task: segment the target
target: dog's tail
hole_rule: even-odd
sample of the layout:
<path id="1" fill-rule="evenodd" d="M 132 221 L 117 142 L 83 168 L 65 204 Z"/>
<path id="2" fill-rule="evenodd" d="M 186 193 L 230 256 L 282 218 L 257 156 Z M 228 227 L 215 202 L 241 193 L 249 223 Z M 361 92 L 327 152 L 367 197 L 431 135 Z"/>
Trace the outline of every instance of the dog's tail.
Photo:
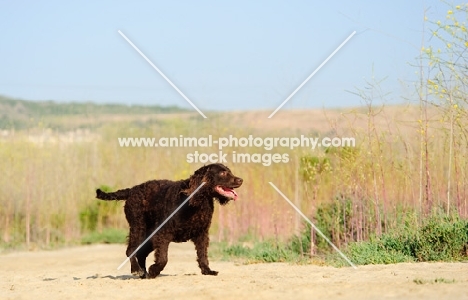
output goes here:
<path id="1" fill-rule="evenodd" d="M 106 200 L 127 200 L 131 189 L 129 188 L 125 189 L 119 190 L 118 191 L 110 193 L 107 193 L 98 188 L 96 191 L 96 197 L 97 199 Z"/>

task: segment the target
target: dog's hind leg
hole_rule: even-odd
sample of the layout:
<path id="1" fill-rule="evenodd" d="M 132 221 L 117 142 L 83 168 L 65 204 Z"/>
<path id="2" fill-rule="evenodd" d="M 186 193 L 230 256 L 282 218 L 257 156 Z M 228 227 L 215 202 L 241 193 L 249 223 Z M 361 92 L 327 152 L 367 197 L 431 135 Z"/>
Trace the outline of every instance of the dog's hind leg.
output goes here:
<path id="1" fill-rule="evenodd" d="M 149 278 L 149 276 L 146 270 L 146 260 L 147 256 L 153 251 L 152 241 L 147 241 L 139 250 L 135 255 L 138 263 L 140 267 L 144 272 L 144 275 L 140 276 L 142 278 Z"/>
<path id="2" fill-rule="evenodd" d="M 130 257 L 131 268 L 131 273 L 142 278 L 146 278 L 146 271 L 144 267 L 142 268 L 138 260 L 138 254 L 131 257 L 133 253 L 140 245 L 144 241 L 146 232 L 146 226 L 142 217 L 136 214 L 139 212 L 131 206 L 132 201 L 127 201 L 127 202 L 124 208 L 126 218 L 130 226 L 130 230 L 128 240 L 128 245 L 126 253 L 127 257 Z"/>
<path id="3" fill-rule="evenodd" d="M 155 263 L 149 267 L 149 278 L 153 278 L 157 277 L 164 268 L 166 265 L 168 261 L 168 249 L 171 239 L 162 239 L 154 238 L 153 241 L 153 246 L 155 250 Z"/>
<path id="4" fill-rule="evenodd" d="M 145 238 L 144 237 L 144 231 L 140 228 L 134 227 L 130 227 L 129 241 L 126 253 L 127 257 L 130 257 L 130 262 L 131 266 L 131 272 L 132 274 L 141 278 L 146 278 L 146 271 L 144 267 L 142 269 L 140 261 L 138 260 L 139 256 L 138 254 L 142 249 L 139 250 L 136 254 L 131 257 L 129 256 L 138 248 L 140 244 L 143 240 L 141 237 Z M 143 266 L 145 265 L 143 259 Z"/>

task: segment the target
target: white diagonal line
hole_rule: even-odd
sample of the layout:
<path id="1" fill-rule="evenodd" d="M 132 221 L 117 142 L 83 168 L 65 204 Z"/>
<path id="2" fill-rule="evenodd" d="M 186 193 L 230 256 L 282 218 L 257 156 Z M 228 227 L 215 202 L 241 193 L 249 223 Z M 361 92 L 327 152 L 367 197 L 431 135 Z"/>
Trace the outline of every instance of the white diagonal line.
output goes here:
<path id="1" fill-rule="evenodd" d="M 286 98 L 283 102 L 268 118 L 272 118 L 277 112 L 279 110 L 286 104 L 286 102 L 290 100 L 314 75 L 332 58 L 356 33 L 356 31 L 353 31 L 346 39 L 346 40 L 341 43 L 336 50 L 332 52 L 327 58 L 327 59 L 320 64 L 319 67 L 314 70 L 312 74 L 307 77 L 294 91 L 290 96 Z"/>
<path id="2" fill-rule="evenodd" d="M 357 269 L 357 267 L 332 243 L 315 225 L 297 208 L 272 182 L 269 182 L 270 185 L 288 202 L 305 220 L 313 227 L 316 232 L 320 235 L 348 262 L 354 269 Z"/>
<path id="3" fill-rule="evenodd" d="M 192 102 L 188 97 L 187 97 L 173 84 L 171 80 L 164 75 L 160 70 L 160 69 L 155 66 L 139 49 L 139 48 L 134 45 L 119 29 L 118 32 L 136 51 L 154 68 L 171 86 L 200 114 L 205 118 L 207 118 Z"/>
<path id="4" fill-rule="evenodd" d="M 200 186 L 192 193 L 188 196 L 186 200 L 175 209 L 173 213 L 167 217 L 167 219 L 163 222 L 155 229 L 151 235 L 147 237 L 131 255 L 127 257 L 123 263 L 116 269 L 119 270 L 131 259 L 129 258 L 133 257 L 141 248 L 147 242 L 176 214 L 182 207 L 184 205 L 191 199 L 194 194 L 198 192 L 198 191 L 205 183 L 206 182 L 202 182 Z"/>

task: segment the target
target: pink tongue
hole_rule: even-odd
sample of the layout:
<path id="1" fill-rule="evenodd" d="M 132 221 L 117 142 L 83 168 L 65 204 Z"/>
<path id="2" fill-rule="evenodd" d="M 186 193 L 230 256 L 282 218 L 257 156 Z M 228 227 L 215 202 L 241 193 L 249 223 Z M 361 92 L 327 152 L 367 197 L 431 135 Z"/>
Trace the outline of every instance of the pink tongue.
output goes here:
<path id="1" fill-rule="evenodd" d="M 238 196 L 238 194 L 232 189 L 226 187 L 222 187 L 222 189 L 226 192 L 232 193 L 234 197 L 234 201 L 237 200 Z"/>
<path id="2" fill-rule="evenodd" d="M 228 188 L 224 188 L 224 190 L 232 193 L 237 197 L 238 196 L 236 192 L 232 189 Z"/>

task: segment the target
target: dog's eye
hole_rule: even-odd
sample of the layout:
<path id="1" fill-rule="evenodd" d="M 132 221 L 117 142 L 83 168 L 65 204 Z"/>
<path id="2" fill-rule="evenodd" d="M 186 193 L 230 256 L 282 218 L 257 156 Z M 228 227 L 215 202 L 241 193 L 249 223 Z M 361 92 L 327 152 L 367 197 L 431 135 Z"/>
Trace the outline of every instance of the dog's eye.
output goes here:
<path id="1" fill-rule="evenodd" d="M 223 170 L 220 174 L 220 176 L 226 176 L 226 172 L 224 171 Z"/>

